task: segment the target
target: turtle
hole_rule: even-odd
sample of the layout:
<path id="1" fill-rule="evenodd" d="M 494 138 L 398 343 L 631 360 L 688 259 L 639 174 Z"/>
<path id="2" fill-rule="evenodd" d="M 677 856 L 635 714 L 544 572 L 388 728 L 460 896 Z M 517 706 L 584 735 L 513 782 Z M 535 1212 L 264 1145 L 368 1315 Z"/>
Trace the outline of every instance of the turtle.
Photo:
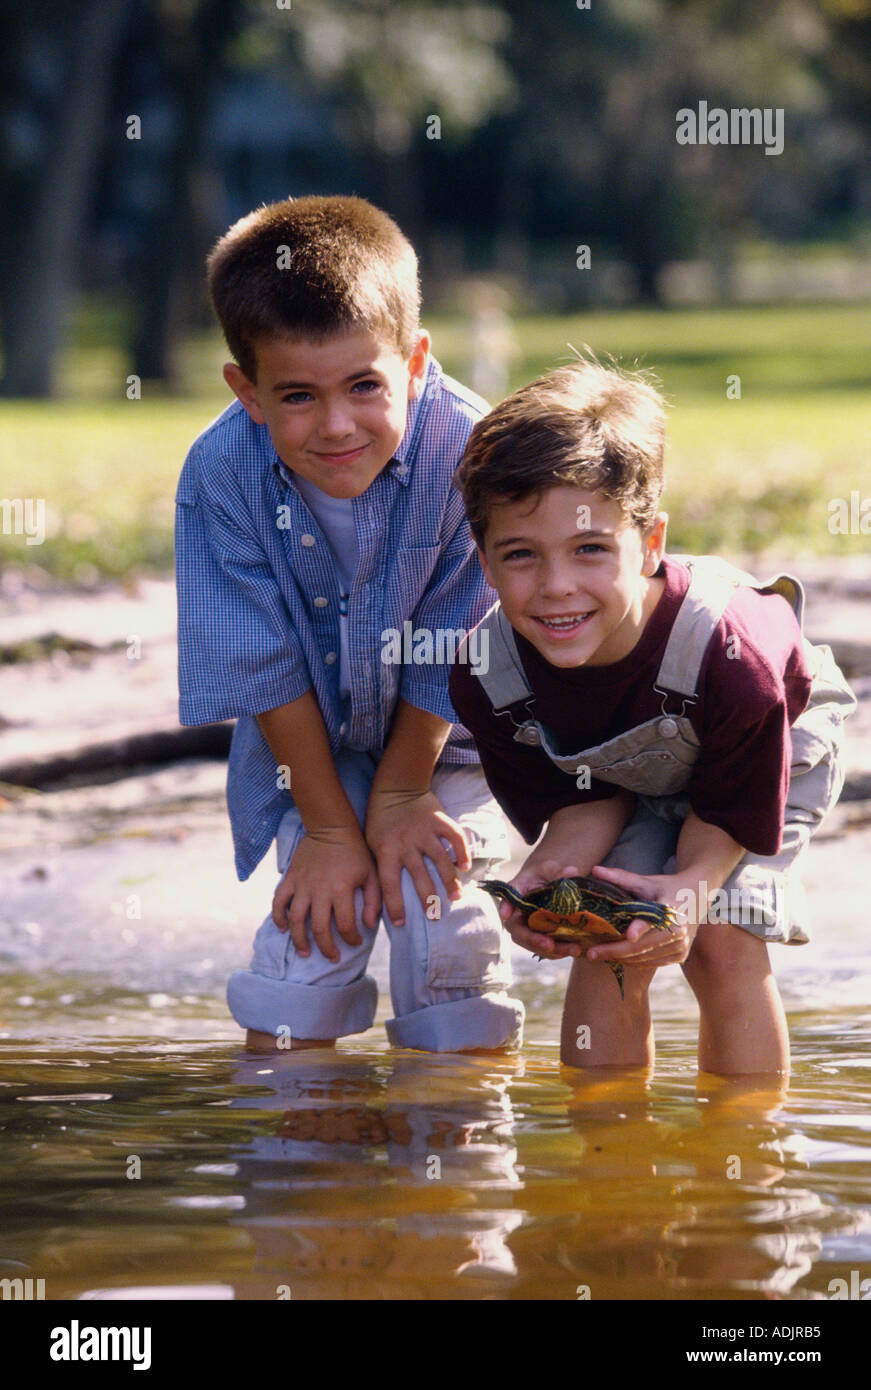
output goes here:
<path id="1" fill-rule="evenodd" d="M 668 905 L 649 900 L 637 900 L 620 888 L 603 880 L 586 877 L 558 878 L 523 896 L 508 883 L 498 880 L 480 880 L 478 886 L 496 898 L 506 901 L 523 914 L 528 926 L 559 941 L 581 944 L 586 949 L 611 939 L 620 939 L 634 919 L 646 921 L 658 930 L 673 931 L 677 920 L 673 909 Z M 624 995 L 624 968 L 618 961 L 607 962 L 617 979 L 622 999 Z"/>

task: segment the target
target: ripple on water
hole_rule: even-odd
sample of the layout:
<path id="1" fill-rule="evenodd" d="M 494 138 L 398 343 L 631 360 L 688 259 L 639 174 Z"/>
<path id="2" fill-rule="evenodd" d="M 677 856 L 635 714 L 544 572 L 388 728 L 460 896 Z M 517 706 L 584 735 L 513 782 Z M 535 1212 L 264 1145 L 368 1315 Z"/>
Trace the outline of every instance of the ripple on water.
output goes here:
<path id="1" fill-rule="evenodd" d="M 654 1079 L 561 1069 L 554 1044 L 534 1039 L 517 1059 L 431 1057 L 350 1043 L 338 1053 L 253 1059 L 201 1032 L 198 1042 L 116 1039 L 59 1047 L 48 1041 L 0 1046 L 0 1214 L 5 1234 L 3 1256 L 46 1280 L 48 1297 L 66 1297 L 123 1286 L 229 1288 L 237 1298 L 272 1297 L 285 1284 L 297 1298 L 576 1298 L 585 1285 L 595 1298 L 826 1298 L 829 1280 L 853 1269 L 871 1275 L 868 1142 L 871 1086 L 854 1041 L 868 1036 L 868 1019 L 847 1017 L 832 1054 L 820 1047 L 819 1017 L 803 1014 L 796 1036 L 797 1070 L 788 1096 L 713 1082 L 697 1090 L 692 1019 L 669 1026 Z"/>
<path id="2" fill-rule="evenodd" d="M 331 1054 L 268 1058 L 244 1057 L 222 995 L 234 948 L 210 939 L 206 957 L 198 924 L 152 941 L 138 921 L 136 948 L 115 932 L 84 947 L 59 934 L 19 934 L 0 996 L 8 1037 L 0 1046 L 0 1223 L 5 1232 L 0 1261 L 46 1279 L 49 1299 L 126 1288 L 212 1289 L 208 1297 L 271 1298 L 285 1285 L 295 1298 L 576 1298 L 582 1286 L 595 1298 L 818 1298 L 834 1276 L 871 1275 L 869 1130 L 871 1126 L 871 973 L 790 967 L 786 974 L 796 1066 L 788 1096 L 696 1079 L 696 1013 L 678 971 L 653 992 L 659 1057 L 653 1081 L 561 1069 L 556 1040 L 566 970 L 522 966 L 518 990 L 528 1007 L 527 1043 L 518 1058 L 436 1057 L 388 1050 L 381 1026 L 389 1008 L 383 1001 L 374 1033 Z"/>

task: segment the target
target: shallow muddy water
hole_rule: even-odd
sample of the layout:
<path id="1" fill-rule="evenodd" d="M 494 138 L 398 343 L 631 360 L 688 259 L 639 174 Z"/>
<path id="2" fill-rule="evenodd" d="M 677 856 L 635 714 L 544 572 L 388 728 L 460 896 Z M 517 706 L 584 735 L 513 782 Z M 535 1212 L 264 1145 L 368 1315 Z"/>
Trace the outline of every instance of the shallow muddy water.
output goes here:
<path id="1" fill-rule="evenodd" d="M 271 864 L 243 886 L 232 883 L 221 804 L 194 768 L 183 783 L 144 778 L 127 786 L 36 799 L 7 821 L 0 955 L 0 1277 L 44 1278 L 47 1300 L 125 1289 L 137 1297 L 179 1289 L 214 1299 L 634 1299 L 821 1300 L 837 1277 L 869 1296 L 871 1281 L 871 946 L 861 908 L 868 831 L 815 844 L 808 884 L 818 923 L 812 945 L 772 952 L 790 1018 L 795 1067 L 783 1094 L 696 1076 L 694 1004 L 678 970 L 663 973 L 653 990 L 659 1056 L 651 1078 L 561 1069 L 557 1041 L 565 970 L 517 953 L 518 989 L 529 1011 L 523 1052 L 509 1058 L 436 1056 L 390 1050 L 381 1025 L 389 1013 L 384 943 L 372 958 L 382 997 L 375 1029 L 331 1052 L 246 1056 L 222 996 L 227 973 L 242 960 L 272 890 Z"/>

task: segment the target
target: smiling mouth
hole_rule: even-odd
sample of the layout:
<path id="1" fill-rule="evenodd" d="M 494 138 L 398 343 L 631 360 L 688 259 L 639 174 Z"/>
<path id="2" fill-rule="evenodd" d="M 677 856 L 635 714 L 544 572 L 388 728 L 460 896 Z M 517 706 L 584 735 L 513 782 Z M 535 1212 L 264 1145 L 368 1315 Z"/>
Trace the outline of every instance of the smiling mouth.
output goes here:
<path id="1" fill-rule="evenodd" d="M 321 460 L 331 464 L 341 464 L 354 461 L 360 456 L 368 445 L 364 444 L 353 449 L 339 452 L 328 452 L 316 451 L 316 456 Z"/>
<path id="2" fill-rule="evenodd" d="M 594 615 L 595 609 L 587 612 L 547 618 L 539 615 L 532 615 L 535 622 L 540 625 L 549 633 L 555 635 L 571 635 L 578 631 Z"/>

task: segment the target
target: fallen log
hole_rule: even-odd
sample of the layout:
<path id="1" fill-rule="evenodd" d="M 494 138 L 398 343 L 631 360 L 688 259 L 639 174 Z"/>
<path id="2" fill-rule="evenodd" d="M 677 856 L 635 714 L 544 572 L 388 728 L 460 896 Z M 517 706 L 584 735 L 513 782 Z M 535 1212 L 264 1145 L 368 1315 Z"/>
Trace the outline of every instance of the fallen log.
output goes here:
<path id="1" fill-rule="evenodd" d="M 82 781 L 101 780 L 106 773 L 113 773 L 118 777 L 127 775 L 133 766 L 163 765 L 189 758 L 223 759 L 228 756 L 233 726 L 232 722 L 211 725 L 158 730 L 131 734 L 109 741 L 93 743 L 66 750 L 0 764 L 0 782 L 16 786 L 47 790 L 72 778 Z"/>

